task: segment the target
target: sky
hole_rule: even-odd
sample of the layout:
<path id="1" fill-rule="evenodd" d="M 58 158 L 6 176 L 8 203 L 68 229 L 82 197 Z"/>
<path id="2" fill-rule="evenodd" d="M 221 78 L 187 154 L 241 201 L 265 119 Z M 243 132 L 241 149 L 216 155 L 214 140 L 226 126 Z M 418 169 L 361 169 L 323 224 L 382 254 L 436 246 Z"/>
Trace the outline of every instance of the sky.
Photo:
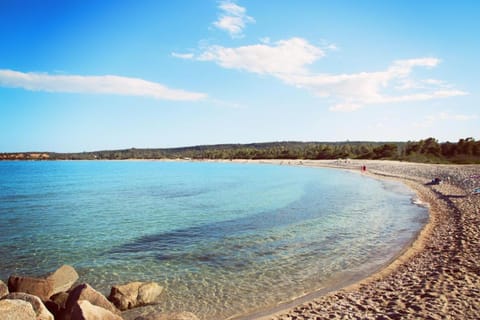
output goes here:
<path id="1" fill-rule="evenodd" d="M 210 144 L 279 141 L 406 141 L 434 137 L 441 141 L 454 141 L 468 137 L 480 138 L 480 38 L 480 1 L 403 1 L 238 0 L 104 1 L 84 0 L 0 0 L 0 152 L 42 151 L 74 152 L 131 148 L 159 148 Z"/>

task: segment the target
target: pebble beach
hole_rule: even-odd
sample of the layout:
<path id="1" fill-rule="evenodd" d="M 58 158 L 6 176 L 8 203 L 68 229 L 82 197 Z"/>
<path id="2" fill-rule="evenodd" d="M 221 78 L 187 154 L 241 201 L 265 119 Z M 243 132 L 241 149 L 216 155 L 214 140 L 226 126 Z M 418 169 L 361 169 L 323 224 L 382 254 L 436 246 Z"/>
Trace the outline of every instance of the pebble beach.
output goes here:
<path id="1" fill-rule="evenodd" d="M 377 178 L 399 180 L 415 191 L 421 201 L 427 203 L 430 209 L 429 222 L 408 248 L 387 266 L 371 276 L 357 283 L 288 308 L 280 307 L 268 314 L 258 314 L 248 318 L 265 320 L 336 319 L 480 319 L 480 313 L 480 223 L 480 194 L 473 193 L 479 186 L 480 165 L 442 165 L 407 163 L 391 161 L 333 160 L 331 161 L 274 161 L 283 164 L 328 167 L 352 170 Z M 431 183 L 436 177 L 442 182 L 438 184 Z M 361 166 L 366 166 L 366 172 L 360 172 Z"/>

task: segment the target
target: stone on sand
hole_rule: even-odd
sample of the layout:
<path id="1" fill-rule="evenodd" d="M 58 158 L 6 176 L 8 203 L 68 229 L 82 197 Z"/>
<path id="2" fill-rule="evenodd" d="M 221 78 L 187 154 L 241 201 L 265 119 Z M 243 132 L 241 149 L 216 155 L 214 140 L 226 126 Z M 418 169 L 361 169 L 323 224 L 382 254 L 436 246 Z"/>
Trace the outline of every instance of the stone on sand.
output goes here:
<path id="1" fill-rule="evenodd" d="M 125 310 L 154 303 L 158 301 L 158 296 L 162 293 L 163 289 L 160 285 L 154 282 L 132 282 L 127 284 L 114 286 L 111 288 L 111 292 L 108 298 L 111 301 L 115 304 L 115 306 L 121 310 Z"/>

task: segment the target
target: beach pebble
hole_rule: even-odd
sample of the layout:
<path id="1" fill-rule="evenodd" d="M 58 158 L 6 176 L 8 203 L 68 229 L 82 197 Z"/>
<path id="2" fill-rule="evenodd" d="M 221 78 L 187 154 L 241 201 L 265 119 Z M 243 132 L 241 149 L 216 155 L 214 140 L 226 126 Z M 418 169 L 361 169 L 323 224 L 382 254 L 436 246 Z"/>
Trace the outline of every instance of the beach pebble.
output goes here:
<path id="1" fill-rule="evenodd" d="M 108 299 L 113 302 L 115 306 L 121 310 L 125 310 L 154 303 L 158 301 L 158 296 L 162 293 L 163 289 L 160 285 L 154 282 L 132 282 L 127 284 L 114 286 L 111 288 L 111 292 Z"/>

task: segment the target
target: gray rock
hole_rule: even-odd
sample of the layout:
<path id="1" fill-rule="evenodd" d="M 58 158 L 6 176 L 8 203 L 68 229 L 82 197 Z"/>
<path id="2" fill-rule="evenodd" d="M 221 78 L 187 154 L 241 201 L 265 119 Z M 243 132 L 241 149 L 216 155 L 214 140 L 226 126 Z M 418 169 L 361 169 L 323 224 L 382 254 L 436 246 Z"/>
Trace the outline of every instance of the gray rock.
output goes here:
<path id="1" fill-rule="evenodd" d="M 156 313 L 145 316 L 140 316 L 134 319 L 137 320 L 199 320 L 197 316 L 194 314 L 190 312 L 171 312 L 169 313 Z"/>
<path id="2" fill-rule="evenodd" d="M 45 302 L 52 294 L 53 290 L 53 281 L 48 279 L 36 278 L 30 277 L 14 276 L 10 276 L 8 280 L 8 288 L 10 292 L 21 292 L 30 294 L 38 297 Z"/>
<path id="3" fill-rule="evenodd" d="M 0 299 L 1 299 L 7 295 L 9 294 L 8 288 L 6 284 L 2 281 L 0 279 Z"/>
<path id="4" fill-rule="evenodd" d="M 123 320 L 119 315 L 115 314 L 110 311 L 98 306 L 92 304 L 86 300 L 81 300 L 76 302 L 72 311 L 71 316 L 71 320 Z"/>
<path id="5" fill-rule="evenodd" d="M 36 315 L 36 319 L 39 320 L 54 320 L 53 316 L 38 297 L 25 293 L 17 292 L 7 294 L 6 299 L 17 300 L 22 300 L 27 302 L 31 304 L 34 311 Z"/>
<path id="6" fill-rule="evenodd" d="M 53 287 L 52 291 L 51 296 L 58 293 L 68 291 L 75 283 L 79 278 L 78 274 L 74 268 L 68 265 L 63 265 L 53 273 L 45 279 L 53 281 Z"/>
<path id="7" fill-rule="evenodd" d="M 163 288 L 158 284 L 154 282 L 133 282 L 123 285 L 119 285 L 111 287 L 111 292 L 108 299 L 113 302 L 115 306 L 121 310 L 125 310 L 137 307 L 155 303 L 157 302 L 159 297 L 163 290 Z"/>
<path id="8" fill-rule="evenodd" d="M 5 299 L 0 301 L 0 314 L 2 320 L 36 320 L 36 315 L 34 310 L 31 304 L 27 302 L 22 300 L 17 300 Z"/>
<path id="9" fill-rule="evenodd" d="M 71 314 L 74 308 L 77 307 L 79 301 L 84 300 L 88 301 L 93 305 L 100 307 L 109 311 L 115 314 L 119 314 L 120 313 L 112 303 L 104 296 L 89 285 L 85 283 L 77 286 L 70 291 L 68 298 L 65 305 L 65 312 L 67 316 Z"/>

